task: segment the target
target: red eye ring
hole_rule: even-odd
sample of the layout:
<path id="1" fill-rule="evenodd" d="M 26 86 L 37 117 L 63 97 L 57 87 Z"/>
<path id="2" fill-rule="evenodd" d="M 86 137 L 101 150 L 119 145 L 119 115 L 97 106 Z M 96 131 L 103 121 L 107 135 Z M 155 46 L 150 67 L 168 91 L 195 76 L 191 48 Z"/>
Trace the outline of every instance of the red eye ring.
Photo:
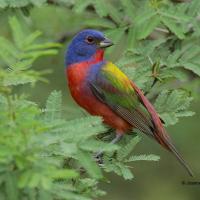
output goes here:
<path id="1" fill-rule="evenodd" d="M 91 36 L 89 36 L 86 38 L 86 42 L 89 44 L 93 44 L 94 42 L 94 38 Z"/>

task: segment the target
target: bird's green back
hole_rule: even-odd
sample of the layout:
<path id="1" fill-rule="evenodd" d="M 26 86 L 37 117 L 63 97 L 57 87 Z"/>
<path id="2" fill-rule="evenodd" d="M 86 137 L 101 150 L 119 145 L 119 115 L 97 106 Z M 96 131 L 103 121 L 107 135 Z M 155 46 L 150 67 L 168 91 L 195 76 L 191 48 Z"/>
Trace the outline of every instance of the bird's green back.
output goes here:
<path id="1" fill-rule="evenodd" d="M 133 88 L 129 79 L 123 72 L 112 63 L 110 62 L 106 62 L 106 64 L 101 68 L 98 81 L 101 82 L 101 86 L 103 94 L 106 96 L 107 101 L 108 101 L 112 104 L 116 104 L 131 110 L 138 106 L 139 104 L 139 100 L 137 95 Z"/>

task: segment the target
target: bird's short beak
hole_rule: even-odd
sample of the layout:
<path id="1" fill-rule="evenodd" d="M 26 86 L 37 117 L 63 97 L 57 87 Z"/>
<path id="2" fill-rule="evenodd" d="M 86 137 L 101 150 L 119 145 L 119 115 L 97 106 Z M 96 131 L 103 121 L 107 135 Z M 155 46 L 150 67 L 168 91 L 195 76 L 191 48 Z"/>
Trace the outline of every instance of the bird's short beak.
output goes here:
<path id="1" fill-rule="evenodd" d="M 100 42 L 99 45 L 100 48 L 105 48 L 109 47 L 113 45 L 113 43 L 110 39 L 106 38 Z"/>

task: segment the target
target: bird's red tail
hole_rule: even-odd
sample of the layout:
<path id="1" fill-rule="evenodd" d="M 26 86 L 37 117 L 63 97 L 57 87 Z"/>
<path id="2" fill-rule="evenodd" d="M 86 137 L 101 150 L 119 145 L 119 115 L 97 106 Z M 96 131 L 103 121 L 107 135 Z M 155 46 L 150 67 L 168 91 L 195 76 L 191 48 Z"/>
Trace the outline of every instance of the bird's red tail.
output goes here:
<path id="1" fill-rule="evenodd" d="M 188 165 L 184 160 L 180 154 L 179 154 L 171 140 L 164 127 L 154 107 L 144 95 L 142 91 L 132 82 L 132 85 L 135 91 L 136 91 L 141 102 L 146 108 L 151 116 L 154 126 L 154 137 L 157 141 L 159 143 L 166 149 L 173 153 L 178 160 L 187 171 L 191 177 L 192 175 L 193 177 L 193 173 L 192 171 Z"/>

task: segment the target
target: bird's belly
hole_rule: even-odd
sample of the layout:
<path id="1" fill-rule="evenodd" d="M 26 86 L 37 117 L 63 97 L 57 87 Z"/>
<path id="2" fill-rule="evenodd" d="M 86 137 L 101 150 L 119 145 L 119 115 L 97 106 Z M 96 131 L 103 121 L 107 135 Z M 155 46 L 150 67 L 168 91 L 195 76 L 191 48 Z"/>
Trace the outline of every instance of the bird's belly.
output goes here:
<path id="1" fill-rule="evenodd" d="M 77 84 L 77 86 L 70 89 L 71 93 L 72 96 L 77 103 L 86 110 L 92 115 L 100 116 L 103 118 L 103 122 L 106 124 L 107 124 L 118 131 L 118 132 L 123 133 L 127 132 L 131 129 L 131 125 L 124 120 L 120 117 L 114 112 L 106 105 L 96 98 L 91 92 L 89 87 L 82 85 L 78 86 Z"/>

